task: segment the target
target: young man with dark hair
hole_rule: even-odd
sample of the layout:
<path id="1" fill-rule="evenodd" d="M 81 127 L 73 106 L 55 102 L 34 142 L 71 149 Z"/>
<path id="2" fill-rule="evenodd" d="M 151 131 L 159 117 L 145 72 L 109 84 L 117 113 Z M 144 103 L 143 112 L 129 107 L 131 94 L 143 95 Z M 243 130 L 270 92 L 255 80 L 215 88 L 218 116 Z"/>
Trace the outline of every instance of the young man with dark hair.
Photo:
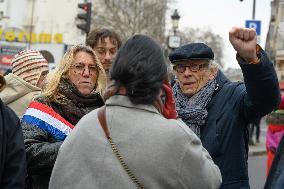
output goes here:
<path id="1" fill-rule="evenodd" d="M 95 29 L 90 32 L 86 40 L 86 45 L 89 46 L 94 49 L 106 72 L 108 74 L 110 67 L 117 52 L 121 45 L 121 40 L 118 34 L 115 32 L 111 30 L 107 29 Z"/>

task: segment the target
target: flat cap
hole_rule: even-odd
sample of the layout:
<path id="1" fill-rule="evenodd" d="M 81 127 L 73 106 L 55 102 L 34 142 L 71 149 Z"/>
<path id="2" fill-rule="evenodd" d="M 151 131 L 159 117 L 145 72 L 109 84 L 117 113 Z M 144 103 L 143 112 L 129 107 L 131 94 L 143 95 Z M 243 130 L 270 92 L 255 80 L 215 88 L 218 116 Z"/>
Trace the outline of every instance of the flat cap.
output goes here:
<path id="1" fill-rule="evenodd" d="M 207 60 L 214 59 L 214 53 L 210 47 L 203 43 L 192 43 L 185 45 L 178 48 L 173 51 L 169 56 L 170 61 L 174 64 L 175 62 L 188 59 L 193 60 L 205 59 Z"/>

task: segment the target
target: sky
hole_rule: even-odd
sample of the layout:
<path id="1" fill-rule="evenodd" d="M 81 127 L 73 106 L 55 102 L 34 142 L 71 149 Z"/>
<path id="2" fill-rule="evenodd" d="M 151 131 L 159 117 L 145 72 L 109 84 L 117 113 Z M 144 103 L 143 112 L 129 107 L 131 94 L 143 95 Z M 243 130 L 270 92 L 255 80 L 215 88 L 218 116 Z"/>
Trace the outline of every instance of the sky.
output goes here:
<path id="1" fill-rule="evenodd" d="M 239 0 L 175 0 L 175 3 L 170 4 L 171 14 L 172 14 L 174 9 L 178 9 L 179 14 L 181 17 L 179 23 L 179 29 L 190 28 L 210 28 L 214 33 L 218 34 L 223 38 L 224 46 L 224 57 L 225 69 L 229 68 L 239 68 L 238 64 L 235 58 L 236 51 L 234 50 L 229 41 L 228 34 L 232 27 L 236 26 L 245 27 L 245 20 L 252 20 L 253 4 L 253 0 L 243 0 L 242 2 Z M 271 8 L 270 6 L 271 0 L 256 0 L 255 20 L 261 20 L 261 29 L 260 44 L 264 49 L 265 45 L 265 41 L 268 29 L 271 12 Z"/>

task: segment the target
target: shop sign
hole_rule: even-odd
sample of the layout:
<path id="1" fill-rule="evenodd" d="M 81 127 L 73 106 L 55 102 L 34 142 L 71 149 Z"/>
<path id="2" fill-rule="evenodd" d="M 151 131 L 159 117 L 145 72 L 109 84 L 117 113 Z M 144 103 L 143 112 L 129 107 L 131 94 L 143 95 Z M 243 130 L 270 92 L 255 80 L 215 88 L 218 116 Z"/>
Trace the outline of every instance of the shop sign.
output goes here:
<path id="1" fill-rule="evenodd" d="M 4 32 L 4 29 L 0 28 L 0 40 L 3 40 L 11 42 L 15 41 L 20 42 L 42 43 L 51 43 L 53 42 L 59 44 L 63 42 L 63 36 L 61 33 L 57 33 L 53 35 L 49 33 L 41 33 L 37 34 L 32 32 L 33 33 L 22 32 L 24 31 L 19 32 L 9 31 L 9 30 Z"/>

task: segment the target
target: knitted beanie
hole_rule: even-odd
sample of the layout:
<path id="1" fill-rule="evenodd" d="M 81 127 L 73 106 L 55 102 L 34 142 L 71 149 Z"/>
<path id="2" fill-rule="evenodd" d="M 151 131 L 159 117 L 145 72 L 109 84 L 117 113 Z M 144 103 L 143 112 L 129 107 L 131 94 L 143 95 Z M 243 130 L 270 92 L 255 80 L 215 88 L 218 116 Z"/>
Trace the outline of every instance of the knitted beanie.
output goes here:
<path id="1" fill-rule="evenodd" d="M 43 71 L 48 71 L 48 64 L 47 60 L 43 57 L 41 53 L 35 50 L 24 50 L 16 54 L 12 60 L 12 73 L 20 77 L 27 82 L 35 86 L 36 86 L 37 83 L 40 76 Z"/>

